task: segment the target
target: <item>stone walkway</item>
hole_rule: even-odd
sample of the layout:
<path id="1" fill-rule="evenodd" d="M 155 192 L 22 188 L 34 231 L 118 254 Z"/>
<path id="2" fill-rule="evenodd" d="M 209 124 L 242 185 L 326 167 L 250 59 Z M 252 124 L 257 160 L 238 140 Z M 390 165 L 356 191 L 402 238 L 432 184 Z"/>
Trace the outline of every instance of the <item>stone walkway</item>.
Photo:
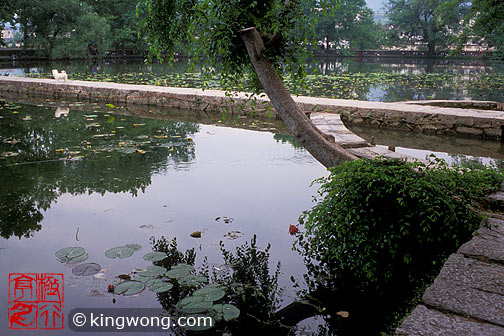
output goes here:
<path id="1" fill-rule="evenodd" d="M 439 134 L 454 134 L 499 139 L 502 135 L 502 127 L 504 127 L 504 107 L 501 103 L 464 101 L 454 104 L 447 101 L 405 102 L 389 103 L 298 96 L 293 98 L 305 112 L 320 112 L 340 114 L 345 122 L 356 124 L 368 124 L 382 127 L 399 128 Z M 89 100 L 135 104 L 163 106 L 204 111 L 226 111 L 230 113 L 248 114 L 254 105 L 254 113 L 266 115 L 274 113 L 267 97 L 259 97 L 254 101 L 249 99 L 246 93 L 237 93 L 230 98 L 224 91 L 142 85 L 121 84 L 106 82 L 75 81 L 57 82 L 53 79 L 43 79 L 0 76 L 0 91 L 17 92 L 32 95 L 41 95 Z"/>
<path id="2" fill-rule="evenodd" d="M 396 331 L 396 335 L 407 336 L 434 335 L 473 336 L 504 336 L 504 221 L 501 219 L 489 217 L 470 241 L 462 245 L 457 252 L 450 256 L 432 285 L 427 289 L 422 298 L 422 304 L 416 307 L 411 314 Z M 490 196 L 501 208 L 504 204 L 504 192 L 501 191 Z M 495 217 L 502 218 L 502 215 L 495 214 Z"/>
<path id="3" fill-rule="evenodd" d="M 372 145 L 349 130 L 346 127 L 343 123 L 339 114 L 327 113 L 310 113 L 310 118 L 315 125 L 324 133 L 334 136 L 336 143 L 350 152 L 360 158 L 368 158 L 372 159 L 381 156 L 391 159 L 404 159 L 410 161 L 422 161 L 406 155 L 398 153 L 382 147 Z"/>

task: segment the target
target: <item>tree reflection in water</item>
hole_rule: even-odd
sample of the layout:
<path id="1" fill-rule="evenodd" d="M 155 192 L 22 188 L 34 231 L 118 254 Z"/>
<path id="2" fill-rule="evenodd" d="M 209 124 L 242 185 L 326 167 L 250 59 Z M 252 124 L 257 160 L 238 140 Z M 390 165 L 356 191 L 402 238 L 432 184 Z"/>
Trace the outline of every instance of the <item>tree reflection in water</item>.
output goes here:
<path id="1" fill-rule="evenodd" d="M 11 104 L 0 101 L 0 179 L 2 183 L 0 190 L 0 236 L 7 238 L 14 236 L 28 238 L 41 229 L 40 223 L 43 219 L 43 214 L 61 195 L 66 193 L 74 195 L 81 194 L 129 193 L 135 196 L 151 184 L 152 175 L 165 170 L 168 165 L 172 165 L 176 170 L 179 165 L 194 161 L 194 144 L 189 137 L 200 129 L 198 124 L 186 122 L 149 119 L 142 119 L 103 113 L 73 111 L 66 116 L 60 115 L 56 118 L 54 108 L 28 105 Z"/>

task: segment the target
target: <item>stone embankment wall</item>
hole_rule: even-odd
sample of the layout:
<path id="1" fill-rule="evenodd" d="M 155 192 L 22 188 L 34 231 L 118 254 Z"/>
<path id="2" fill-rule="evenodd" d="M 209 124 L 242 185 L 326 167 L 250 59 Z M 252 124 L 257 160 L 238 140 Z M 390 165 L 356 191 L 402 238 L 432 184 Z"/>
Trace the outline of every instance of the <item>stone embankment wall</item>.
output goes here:
<path id="1" fill-rule="evenodd" d="M 308 97 L 299 96 L 294 98 L 303 110 L 307 112 L 334 113 L 339 114 L 345 123 L 360 124 L 438 134 L 449 134 L 496 139 L 501 139 L 504 126 L 504 104 L 493 102 L 475 102 L 467 101 L 456 103 L 444 101 L 387 103 Z M 31 95 L 44 95 L 56 98 L 67 98 L 108 102 L 162 106 L 186 109 L 247 114 L 251 112 L 264 115 L 276 115 L 266 96 L 260 96 L 253 99 L 246 93 L 239 93 L 229 96 L 224 91 L 137 85 L 97 82 L 76 81 L 58 82 L 52 79 L 41 79 L 6 77 L 0 77 L 0 91 L 15 92 Z"/>

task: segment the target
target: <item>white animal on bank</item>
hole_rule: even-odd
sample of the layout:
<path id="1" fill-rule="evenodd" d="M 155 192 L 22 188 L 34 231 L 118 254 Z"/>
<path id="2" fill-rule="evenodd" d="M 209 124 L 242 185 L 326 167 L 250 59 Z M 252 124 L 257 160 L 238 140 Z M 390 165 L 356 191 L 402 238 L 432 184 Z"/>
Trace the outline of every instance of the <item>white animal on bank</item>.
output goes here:
<path id="1" fill-rule="evenodd" d="M 52 74 L 55 80 L 58 81 L 62 80 L 66 82 L 67 78 L 68 80 L 67 76 L 66 71 L 62 70 L 60 74 L 58 71 L 59 70 L 53 69 L 52 72 Z"/>
<path id="2" fill-rule="evenodd" d="M 68 116 L 69 114 L 69 108 L 63 107 L 57 107 L 57 108 L 55 112 L 55 117 L 58 118 L 62 117 L 63 116 Z"/>

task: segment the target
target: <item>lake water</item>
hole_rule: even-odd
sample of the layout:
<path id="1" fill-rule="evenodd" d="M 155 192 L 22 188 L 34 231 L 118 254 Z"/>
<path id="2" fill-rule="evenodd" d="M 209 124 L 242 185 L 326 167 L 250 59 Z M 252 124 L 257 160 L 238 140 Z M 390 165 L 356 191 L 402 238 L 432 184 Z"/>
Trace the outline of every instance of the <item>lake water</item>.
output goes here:
<path id="1" fill-rule="evenodd" d="M 225 268 L 219 242 L 228 250 L 233 250 L 256 237 L 259 250 L 271 243 L 270 255 L 266 262 L 272 274 L 277 263 L 281 261 L 281 272 L 278 281 L 283 306 L 295 300 L 296 292 L 290 277 L 300 283 L 306 270 L 302 257 L 291 249 L 295 238 L 289 234 L 289 224 L 295 224 L 302 211 L 311 208 L 317 189 L 309 186 L 314 179 L 327 175 L 327 171 L 289 135 L 280 121 L 272 119 L 226 118 L 222 115 L 201 115 L 197 112 L 172 110 L 148 107 L 149 113 L 93 103 L 55 102 L 48 99 L 33 100 L 21 97 L 0 103 L 0 222 L 1 300 L 7 303 L 8 273 L 63 273 L 65 277 L 65 314 L 77 307 L 138 307 L 159 308 L 171 301 L 146 289 L 138 295 L 120 296 L 107 293 L 107 285 L 117 280 L 120 274 L 133 274 L 152 265 L 141 257 L 154 249 L 151 238 L 177 238 L 179 251 L 195 248 L 197 269 L 205 265 L 218 274 Z M 479 64 L 467 61 L 451 64 L 414 62 L 357 62 L 353 60 L 324 60 L 320 65 L 317 87 L 307 94 L 317 92 L 323 96 L 334 96 L 336 91 L 345 98 L 376 100 L 422 99 L 434 92 L 437 98 L 473 98 L 484 92 L 483 99 L 498 99 L 502 96 L 503 70 L 500 64 Z M 182 62 L 174 72 L 160 65 L 146 65 L 140 62 L 111 63 L 52 63 L 30 66 L 4 65 L 0 71 L 12 75 L 40 74 L 47 77 L 52 68 L 66 68 L 70 75 L 85 79 L 190 86 L 199 81 L 196 75 L 183 75 L 185 68 Z M 455 153 L 479 158 L 485 162 L 504 157 L 501 142 L 399 133 L 354 127 L 349 128 L 369 141 L 421 158 L 433 152 L 446 158 Z M 97 275 L 79 276 L 72 274 L 72 265 L 61 264 L 54 255 L 57 250 L 73 246 L 83 247 L 90 256 L 84 263 L 98 263 L 102 269 Z M 380 330 L 376 316 L 368 315 L 351 320 L 351 328 L 337 335 L 350 335 L 360 330 Z M 133 243 L 143 248 L 124 260 L 106 258 L 104 254 L 110 248 Z M 472 78 L 464 89 L 444 84 L 445 90 L 439 90 L 440 78 L 456 80 L 465 76 Z M 10 335 L 6 310 L 0 310 L 0 334 Z M 313 331 L 313 326 L 322 322 L 309 319 L 302 324 Z M 404 82 L 412 85 L 393 94 Z M 16 335 L 33 334 L 16 330 Z M 202 238 L 190 237 L 199 231 Z M 37 334 L 55 334 L 48 330 Z M 258 265 L 250 262 L 251 269 Z"/>
<path id="2" fill-rule="evenodd" d="M 374 101 L 393 101 L 439 99 L 463 99 L 504 101 L 504 63 L 479 60 L 445 60 L 441 59 L 433 60 L 406 58 L 402 59 L 388 58 L 364 58 L 360 60 L 351 58 L 316 58 L 309 65 L 311 74 L 307 77 L 307 87 L 299 89 L 302 95 L 347 99 L 354 99 Z M 197 68 L 189 73 L 187 59 L 181 59 L 171 68 L 163 64 L 146 64 L 141 60 L 116 60 L 92 62 L 87 61 L 22 63 L 0 63 L 0 75 L 51 77 L 51 69 L 67 70 L 70 79 L 101 80 L 128 83 L 138 83 L 156 85 L 190 87 L 200 87 L 202 83 Z M 287 87 L 292 90 L 294 86 L 287 77 L 285 81 Z"/>
<path id="3" fill-rule="evenodd" d="M 150 237 L 171 239 L 176 237 L 181 251 L 194 247 L 198 254 L 197 264 L 201 264 L 203 256 L 208 256 L 210 264 L 217 267 L 223 263 L 218 242 L 223 241 L 226 248 L 231 249 L 248 241 L 257 233 L 258 247 L 263 248 L 271 242 L 271 263 L 282 262 L 281 280 L 287 303 L 294 295 L 288 279 L 292 275 L 299 277 L 304 271 L 301 257 L 291 250 L 294 237 L 288 233 L 289 224 L 296 224 L 301 211 L 310 208 L 315 188 L 310 188 L 311 181 L 326 174 L 326 170 L 305 151 L 294 144 L 290 137 L 268 132 L 162 119 L 145 119 L 96 109 L 87 112 L 70 109 L 68 116 L 54 117 L 58 107 L 11 104 L 0 107 L 0 153 L 1 206 L 0 219 L 0 257 L 2 268 L 0 287 L 7 289 L 8 274 L 20 272 L 62 273 L 66 276 L 65 298 L 65 312 L 77 307 L 159 307 L 155 294 L 147 291 L 136 297 L 117 297 L 117 303 L 112 303 L 113 295 L 106 292 L 107 285 L 120 274 L 132 272 L 136 267 L 145 268 L 150 264 L 141 257 L 151 251 Z M 60 263 L 54 255 L 57 250 L 71 246 L 84 247 L 90 256 L 86 262 L 99 263 L 106 271 L 101 278 L 72 276 L 71 267 Z M 133 243 L 142 245 L 142 250 L 129 259 L 113 260 L 103 256 L 108 248 Z M 7 336 L 7 313 L 2 308 L 0 333 Z M 216 221 L 217 216 L 232 218 L 232 222 Z M 193 231 L 201 231 L 201 238 L 189 237 Z M 2 290 L 1 300 L 7 303 L 7 291 Z"/>

